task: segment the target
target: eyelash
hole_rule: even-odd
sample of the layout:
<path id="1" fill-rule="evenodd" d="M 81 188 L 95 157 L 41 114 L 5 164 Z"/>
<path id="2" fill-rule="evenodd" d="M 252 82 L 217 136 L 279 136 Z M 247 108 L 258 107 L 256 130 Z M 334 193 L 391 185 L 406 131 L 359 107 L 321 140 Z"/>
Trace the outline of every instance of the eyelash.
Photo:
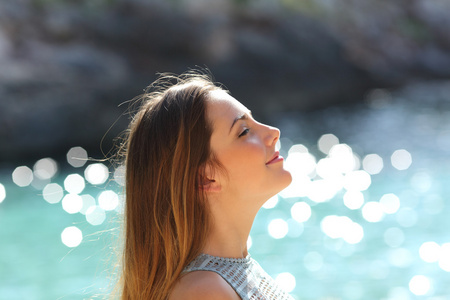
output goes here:
<path id="1" fill-rule="evenodd" d="M 249 134 L 247 133 L 251 130 L 248 128 L 246 129 L 242 132 L 240 133 L 238 137 L 241 137 L 247 135 L 245 134 Z"/>

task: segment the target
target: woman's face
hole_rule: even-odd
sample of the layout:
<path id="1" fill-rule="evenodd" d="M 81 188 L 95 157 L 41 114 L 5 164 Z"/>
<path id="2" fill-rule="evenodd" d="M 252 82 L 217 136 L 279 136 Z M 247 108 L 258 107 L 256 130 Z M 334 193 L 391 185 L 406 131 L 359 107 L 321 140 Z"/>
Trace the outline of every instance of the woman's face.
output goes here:
<path id="1" fill-rule="evenodd" d="M 283 166 L 284 160 L 274 148 L 281 132 L 276 128 L 255 121 L 247 108 L 223 90 L 212 91 L 207 106 L 207 116 L 213 127 L 211 139 L 211 149 L 226 171 L 226 175 L 219 172 L 214 173 L 216 183 L 220 185 L 220 191 L 237 199 L 250 199 L 254 198 L 262 203 L 289 185 L 292 179 L 291 175 Z"/>

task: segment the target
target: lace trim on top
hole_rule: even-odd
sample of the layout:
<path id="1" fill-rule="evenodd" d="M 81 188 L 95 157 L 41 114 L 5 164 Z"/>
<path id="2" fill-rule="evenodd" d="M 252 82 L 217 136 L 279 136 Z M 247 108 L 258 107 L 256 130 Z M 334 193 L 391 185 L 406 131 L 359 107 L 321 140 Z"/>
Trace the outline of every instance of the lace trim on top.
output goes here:
<path id="1" fill-rule="evenodd" d="M 276 283 L 249 254 L 244 258 L 228 258 L 212 256 L 207 254 L 201 254 L 195 259 L 183 270 L 183 274 L 194 271 L 212 271 L 218 274 L 227 281 L 230 285 L 243 300 L 293 300 L 293 298 L 283 290 Z"/>

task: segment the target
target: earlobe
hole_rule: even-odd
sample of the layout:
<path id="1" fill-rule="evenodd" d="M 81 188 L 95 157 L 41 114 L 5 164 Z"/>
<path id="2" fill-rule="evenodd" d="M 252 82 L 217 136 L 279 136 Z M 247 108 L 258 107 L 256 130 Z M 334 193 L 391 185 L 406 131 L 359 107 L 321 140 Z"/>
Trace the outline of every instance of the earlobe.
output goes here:
<path id="1" fill-rule="evenodd" d="M 220 185 L 214 179 L 210 179 L 206 178 L 204 180 L 200 181 L 199 188 L 200 189 L 206 192 L 218 192 L 222 189 L 220 189 Z"/>
<path id="2" fill-rule="evenodd" d="M 207 165 L 199 171 L 198 180 L 199 185 L 198 188 L 206 192 L 216 192 L 220 191 L 220 184 L 214 178 L 214 173 L 212 167 L 209 165 Z"/>

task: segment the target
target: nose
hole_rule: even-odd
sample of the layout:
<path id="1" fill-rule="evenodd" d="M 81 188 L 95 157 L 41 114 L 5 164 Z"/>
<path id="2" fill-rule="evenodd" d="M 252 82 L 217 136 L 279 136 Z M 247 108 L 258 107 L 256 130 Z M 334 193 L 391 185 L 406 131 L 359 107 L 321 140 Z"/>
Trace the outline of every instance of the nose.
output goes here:
<path id="1" fill-rule="evenodd" d="M 267 135 L 265 139 L 265 142 L 267 146 L 274 146 L 278 140 L 280 136 L 280 131 L 278 128 L 267 125 L 266 124 L 267 130 Z"/>

